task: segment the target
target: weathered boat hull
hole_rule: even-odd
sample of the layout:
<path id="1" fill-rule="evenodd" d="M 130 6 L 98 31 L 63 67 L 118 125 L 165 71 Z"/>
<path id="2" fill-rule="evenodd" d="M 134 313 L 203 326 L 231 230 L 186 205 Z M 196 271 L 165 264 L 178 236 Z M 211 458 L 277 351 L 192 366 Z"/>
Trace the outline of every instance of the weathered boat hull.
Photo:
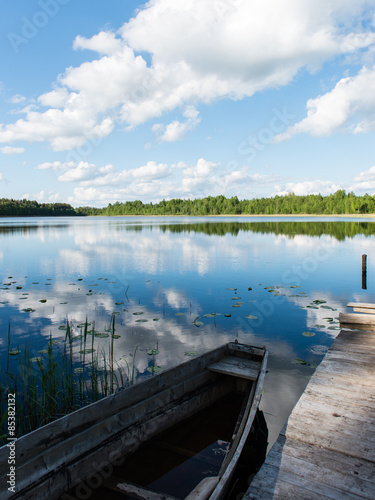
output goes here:
<path id="1" fill-rule="evenodd" d="M 247 380 L 252 382 L 252 390 L 227 458 L 219 477 L 211 480 L 200 486 L 206 492 L 190 498 L 210 498 L 214 500 L 222 498 L 226 487 L 232 475 L 239 455 L 250 428 L 259 402 L 267 355 L 266 350 L 234 343 L 229 343 L 136 385 L 101 400 L 64 417 L 16 440 L 16 455 L 17 463 L 16 476 L 17 492 L 8 498 L 35 500 L 66 498 L 83 498 L 110 478 L 115 467 L 120 465 L 128 455 L 134 452 L 144 443 L 172 426 L 181 422 L 228 394 L 239 389 L 243 390 Z M 3 446 L 0 450 L 0 474 L 5 477 L 9 470 L 7 449 Z M 133 498 L 161 498 L 150 494 L 141 493 Z"/>

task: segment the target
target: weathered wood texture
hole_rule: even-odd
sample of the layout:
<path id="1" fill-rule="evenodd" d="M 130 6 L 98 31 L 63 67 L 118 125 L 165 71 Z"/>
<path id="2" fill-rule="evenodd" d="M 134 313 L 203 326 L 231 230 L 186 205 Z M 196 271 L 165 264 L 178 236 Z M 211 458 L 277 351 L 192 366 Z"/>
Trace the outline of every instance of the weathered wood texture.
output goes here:
<path id="1" fill-rule="evenodd" d="M 269 453 L 264 464 L 252 482 L 244 498 L 248 500 L 333 499 L 375 499 L 375 334 L 370 332 L 342 330 L 313 376 L 289 418 L 277 441 Z"/>
<path id="2" fill-rule="evenodd" d="M 242 359 L 234 356 L 230 356 L 225 358 L 218 362 L 208 366 L 208 370 L 214 371 L 225 374 L 247 379 L 254 381 L 257 379 L 259 372 L 260 367 L 260 363 L 252 360 Z"/>
<path id="3" fill-rule="evenodd" d="M 355 312 L 361 312 L 371 314 L 375 314 L 375 304 L 371 303 L 366 303 L 348 302 L 347 307 L 353 308 L 354 313 Z"/>
<path id="4" fill-rule="evenodd" d="M 349 324 L 359 324 L 368 326 L 371 325 L 375 325 L 375 316 L 372 314 L 367 314 L 345 313 L 339 313 L 339 319 L 340 323 Z"/>

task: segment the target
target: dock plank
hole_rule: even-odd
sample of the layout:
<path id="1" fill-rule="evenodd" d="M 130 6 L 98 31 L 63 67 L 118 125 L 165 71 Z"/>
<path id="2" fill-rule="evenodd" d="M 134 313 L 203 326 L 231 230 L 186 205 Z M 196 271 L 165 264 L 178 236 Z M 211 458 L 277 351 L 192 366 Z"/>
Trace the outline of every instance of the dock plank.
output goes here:
<path id="1" fill-rule="evenodd" d="M 318 367 L 293 411 L 279 437 L 269 453 L 264 464 L 253 480 L 244 498 L 246 500 L 270 499 L 285 500 L 293 498 L 310 499 L 375 499 L 375 335 L 368 331 L 342 330 Z M 366 322 L 361 327 L 366 328 Z"/>

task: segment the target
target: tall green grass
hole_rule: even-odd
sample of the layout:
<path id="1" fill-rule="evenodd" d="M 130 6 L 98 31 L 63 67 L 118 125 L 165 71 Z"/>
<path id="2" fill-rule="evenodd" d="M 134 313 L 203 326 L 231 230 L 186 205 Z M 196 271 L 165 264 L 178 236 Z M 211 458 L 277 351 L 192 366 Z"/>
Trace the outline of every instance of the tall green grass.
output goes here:
<path id="1" fill-rule="evenodd" d="M 56 419 L 102 398 L 134 383 L 136 347 L 131 366 L 126 360 L 126 367 L 121 366 L 114 358 L 115 330 L 115 316 L 112 316 L 109 331 L 109 345 L 95 345 L 95 323 L 89 331 L 89 324 L 86 320 L 80 335 L 74 335 L 71 325 L 67 319 L 65 338 L 62 343 L 54 341 L 51 333 L 48 344 L 48 348 L 43 351 L 41 356 L 33 357 L 28 346 L 11 350 L 11 329 L 9 323 L 6 359 L 6 385 L 0 384 L 0 445 L 5 444 L 7 435 L 7 394 L 16 394 L 16 416 L 17 438 Z M 17 363 L 11 362 L 11 357 L 17 358 Z M 12 364 L 13 373 L 9 370 Z"/>

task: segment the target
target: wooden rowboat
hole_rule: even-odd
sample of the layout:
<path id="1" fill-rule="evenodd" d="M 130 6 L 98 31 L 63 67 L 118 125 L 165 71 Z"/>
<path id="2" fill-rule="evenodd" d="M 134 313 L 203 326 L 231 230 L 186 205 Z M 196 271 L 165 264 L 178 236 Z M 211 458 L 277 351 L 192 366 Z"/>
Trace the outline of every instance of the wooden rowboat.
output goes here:
<path id="1" fill-rule="evenodd" d="M 178 498 L 206 500 L 224 499 L 246 440 L 250 432 L 260 399 L 268 355 L 265 349 L 232 342 L 222 346 L 74 412 L 16 440 L 16 484 L 15 493 L 10 493 L 8 498 L 15 499 L 41 500 L 89 498 L 105 498 L 118 497 L 149 500 L 170 500 Z M 136 451 L 144 458 L 146 454 L 145 442 L 161 442 L 164 448 L 182 449 L 173 442 L 166 445 L 162 438 L 167 430 L 186 423 L 190 419 L 200 420 L 201 412 L 208 411 L 210 407 L 234 412 L 235 407 L 227 402 L 232 396 L 242 400 L 228 439 L 218 436 L 217 441 L 221 448 L 221 459 L 215 473 L 207 476 L 197 478 L 196 482 L 186 495 L 180 496 L 126 479 L 117 472 L 130 469 L 124 464 L 131 463 Z M 3 446 L 0 450 L 0 473 L 6 485 L 6 476 L 9 472 L 9 446 Z M 190 455 L 198 461 L 202 458 L 183 449 L 181 454 Z M 195 435 L 193 430 L 187 437 L 193 443 Z M 226 423 L 218 414 L 217 419 Z"/>

